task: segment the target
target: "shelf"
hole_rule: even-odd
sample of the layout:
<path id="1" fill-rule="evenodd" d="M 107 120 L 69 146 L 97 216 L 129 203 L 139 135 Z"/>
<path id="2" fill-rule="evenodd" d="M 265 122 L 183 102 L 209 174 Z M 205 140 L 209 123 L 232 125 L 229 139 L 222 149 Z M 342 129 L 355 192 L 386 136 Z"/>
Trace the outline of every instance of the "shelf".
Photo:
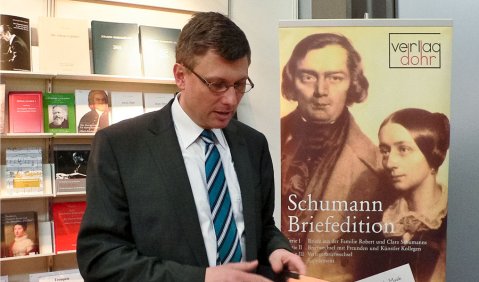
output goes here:
<path id="1" fill-rule="evenodd" d="M 0 200 L 19 200 L 26 199 L 45 198 L 50 198 L 54 197 L 54 195 L 50 193 L 45 193 L 41 194 L 26 194 L 8 195 L 0 195 Z"/>
<path id="2" fill-rule="evenodd" d="M 164 84 L 168 84 L 175 85 L 175 80 L 166 78 L 140 77 L 122 76 L 116 75 L 100 75 L 96 74 L 80 75 L 58 74 L 53 79 L 72 80 L 100 81 L 117 82 L 141 83 Z"/>
<path id="3" fill-rule="evenodd" d="M 62 138 L 69 139 L 67 138 L 78 139 L 88 139 L 94 137 L 95 133 L 55 133 L 53 136 L 53 138 Z"/>
<path id="4" fill-rule="evenodd" d="M 40 254 L 30 255 L 22 256 L 12 257 L 0 258 L 0 262 L 9 261 L 18 260 L 35 259 L 33 258 L 48 257 L 53 256 L 56 254 L 54 253 L 47 253 L 45 254 Z"/>
<path id="5" fill-rule="evenodd" d="M 5 134 L 0 134 L 0 138 L 5 139 L 20 139 L 24 138 L 33 139 L 39 139 L 60 138 L 73 138 L 78 139 L 78 138 L 82 139 L 86 138 L 86 139 L 94 137 L 95 133 L 7 133 Z"/>
<path id="6" fill-rule="evenodd" d="M 175 80 L 170 78 L 154 77 L 134 77 L 128 76 L 110 75 L 88 74 L 59 74 L 45 73 L 22 71 L 4 71 L 0 71 L 0 75 L 5 78 L 19 78 L 42 79 L 48 79 L 55 80 L 53 79 L 64 80 L 93 81 L 108 82 L 118 82 L 152 84 L 157 84 L 176 85 Z"/>
<path id="7" fill-rule="evenodd" d="M 60 198 L 73 197 L 77 197 L 86 196 L 86 191 L 82 191 L 84 192 L 62 192 L 58 193 L 58 192 L 53 196 L 56 198 Z"/>
<path id="8" fill-rule="evenodd" d="M 50 133 L 7 133 L 5 134 L 0 134 L 0 138 L 5 139 L 17 139 L 28 138 L 45 139 L 52 138 L 54 134 Z"/>
<path id="9" fill-rule="evenodd" d="M 31 72 L 27 71 L 9 71 L 1 70 L 0 72 L 0 76 L 3 78 L 21 78 L 42 79 L 51 79 L 56 76 L 54 75 L 56 74 L 48 73 Z"/>

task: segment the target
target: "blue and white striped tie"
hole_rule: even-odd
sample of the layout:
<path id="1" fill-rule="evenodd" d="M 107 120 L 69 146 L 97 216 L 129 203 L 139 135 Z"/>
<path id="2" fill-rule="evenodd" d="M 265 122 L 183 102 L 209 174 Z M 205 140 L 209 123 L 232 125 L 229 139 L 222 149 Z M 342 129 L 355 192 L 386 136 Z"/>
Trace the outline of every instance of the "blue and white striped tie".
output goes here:
<path id="1" fill-rule="evenodd" d="M 205 153 L 206 157 L 205 164 L 206 180 L 207 184 L 210 207 L 213 219 L 214 227 L 217 240 L 217 252 L 216 265 L 225 264 L 229 262 L 237 262 L 241 261 L 242 256 L 239 237 L 234 217 L 232 211 L 231 201 L 223 168 L 219 152 L 214 142 L 212 130 L 204 130 L 200 135 L 206 146 Z"/>

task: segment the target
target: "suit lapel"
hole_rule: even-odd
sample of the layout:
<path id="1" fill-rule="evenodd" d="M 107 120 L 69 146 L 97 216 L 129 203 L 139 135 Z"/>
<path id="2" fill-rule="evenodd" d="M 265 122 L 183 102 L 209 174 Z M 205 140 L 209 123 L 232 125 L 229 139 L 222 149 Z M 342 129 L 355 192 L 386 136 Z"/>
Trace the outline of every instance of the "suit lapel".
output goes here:
<path id="1" fill-rule="evenodd" d="M 241 191 L 243 210 L 243 215 L 245 227 L 245 240 L 247 260 L 252 260 L 257 258 L 256 233 L 256 225 L 255 220 L 256 216 L 254 183 L 252 182 L 251 175 L 253 175 L 251 168 L 251 163 L 245 140 L 242 136 L 238 134 L 236 124 L 235 126 L 232 121 L 229 126 L 223 130 L 229 146 L 234 164 L 234 166 L 238 179 Z"/>
<path id="2" fill-rule="evenodd" d="M 171 114 L 171 101 L 165 108 L 158 112 L 152 124 L 149 125 L 149 129 L 152 133 L 151 137 L 148 141 L 149 146 L 158 167 L 159 177 L 166 179 L 165 183 L 169 183 L 169 186 L 165 188 L 170 196 L 170 200 L 176 202 L 179 208 L 175 210 L 173 216 L 179 220 L 178 224 L 183 228 L 183 234 L 187 239 L 187 241 L 200 266 L 208 266 L 208 260 L 199 222 L 196 208 L 181 150 L 174 127 Z"/>

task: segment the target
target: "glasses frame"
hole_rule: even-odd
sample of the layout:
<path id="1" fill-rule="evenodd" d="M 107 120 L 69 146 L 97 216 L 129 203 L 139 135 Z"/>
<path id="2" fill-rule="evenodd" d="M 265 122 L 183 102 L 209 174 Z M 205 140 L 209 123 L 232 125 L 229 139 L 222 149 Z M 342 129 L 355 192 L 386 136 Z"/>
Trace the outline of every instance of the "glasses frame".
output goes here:
<path id="1" fill-rule="evenodd" d="M 231 87 L 239 94 L 243 94 L 247 93 L 253 89 L 254 88 L 254 84 L 251 79 L 248 76 L 245 85 L 249 85 L 252 87 L 246 91 L 238 92 L 240 90 L 236 87 L 239 87 L 238 83 L 233 83 L 235 84 L 228 85 L 225 83 L 216 83 L 207 81 L 207 80 L 198 74 L 192 69 L 186 66 L 183 66 L 187 69 L 192 73 L 204 84 L 208 87 L 210 91 L 217 94 L 221 94 L 225 92 Z M 222 84 L 225 88 L 224 90 L 220 90 L 220 91 L 216 90 L 211 86 L 217 84 Z"/>

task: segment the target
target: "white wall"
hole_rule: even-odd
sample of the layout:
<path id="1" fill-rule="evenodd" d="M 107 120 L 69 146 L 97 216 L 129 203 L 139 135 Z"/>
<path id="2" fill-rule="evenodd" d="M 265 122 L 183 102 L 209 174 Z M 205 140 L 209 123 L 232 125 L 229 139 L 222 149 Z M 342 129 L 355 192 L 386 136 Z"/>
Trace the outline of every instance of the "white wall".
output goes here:
<path id="1" fill-rule="evenodd" d="M 479 152 L 478 148 L 479 136 L 478 110 L 479 106 L 479 91 L 477 87 L 479 56 L 477 55 L 479 18 L 477 14 L 479 10 L 479 0 L 399 0 L 399 18 L 453 18 L 453 53 L 451 119 L 451 138 L 450 161 L 447 260 L 447 281 L 479 281 L 479 273 L 477 264 L 479 260 L 479 244 L 476 236 L 479 232 Z"/>
<path id="2" fill-rule="evenodd" d="M 279 92 L 279 57 L 278 34 L 278 19 L 292 19 L 296 9 L 293 0 L 230 0 L 230 14 L 233 21 L 246 33 L 252 49 L 252 62 L 249 70 L 249 74 L 256 87 L 245 95 L 238 109 L 238 118 L 266 135 L 268 140 L 275 170 L 276 194 L 275 220 L 279 228 L 280 204 L 280 127 L 279 119 L 280 115 Z"/>

